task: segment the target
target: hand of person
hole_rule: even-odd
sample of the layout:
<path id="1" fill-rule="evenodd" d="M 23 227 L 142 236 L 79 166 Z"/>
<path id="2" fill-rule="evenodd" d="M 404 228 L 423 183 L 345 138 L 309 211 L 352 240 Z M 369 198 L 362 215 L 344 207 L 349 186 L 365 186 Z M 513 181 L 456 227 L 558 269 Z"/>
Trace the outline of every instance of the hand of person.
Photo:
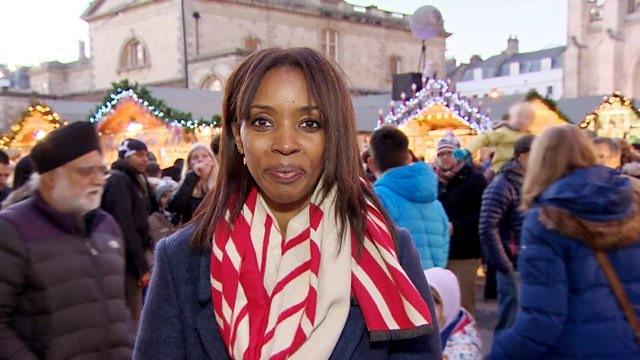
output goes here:
<path id="1" fill-rule="evenodd" d="M 450 221 L 449 223 L 449 235 L 451 236 L 453 235 L 454 227 L 453 229 L 453 225 Z"/>
<path id="2" fill-rule="evenodd" d="M 150 272 L 146 272 L 140 279 L 139 282 L 138 282 L 141 287 L 145 287 L 149 285 L 151 274 Z"/>
<path id="3" fill-rule="evenodd" d="M 193 169 L 196 174 L 200 178 L 207 178 L 209 174 L 211 171 L 213 164 L 210 162 L 204 161 L 198 163 L 194 165 Z"/>

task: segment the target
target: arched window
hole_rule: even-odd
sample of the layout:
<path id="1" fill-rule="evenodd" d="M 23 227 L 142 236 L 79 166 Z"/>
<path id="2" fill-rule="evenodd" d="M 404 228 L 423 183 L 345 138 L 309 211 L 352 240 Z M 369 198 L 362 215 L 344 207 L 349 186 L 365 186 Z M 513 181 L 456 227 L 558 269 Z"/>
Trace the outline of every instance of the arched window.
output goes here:
<path id="1" fill-rule="evenodd" d="M 205 90 L 216 91 L 222 91 L 222 81 L 216 77 L 212 75 L 206 78 L 202 83 L 200 87 Z"/>
<path id="2" fill-rule="evenodd" d="M 136 39 L 132 39 L 125 45 L 121 54 L 120 61 L 120 69 L 125 70 L 134 69 L 143 67 L 148 66 L 149 62 L 149 58 L 146 50 L 144 46 L 140 41 Z"/>
<path id="3" fill-rule="evenodd" d="M 261 49 L 261 43 L 260 39 L 254 36 L 250 36 L 250 37 L 245 38 L 245 42 L 244 45 L 245 49 L 246 49 L 253 52 Z"/>

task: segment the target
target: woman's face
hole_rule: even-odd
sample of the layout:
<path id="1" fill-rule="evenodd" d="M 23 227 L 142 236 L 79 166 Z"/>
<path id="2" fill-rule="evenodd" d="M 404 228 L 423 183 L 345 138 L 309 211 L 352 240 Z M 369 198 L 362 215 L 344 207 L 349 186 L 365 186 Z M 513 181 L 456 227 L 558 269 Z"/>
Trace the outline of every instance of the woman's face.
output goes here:
<path id="1" fill-rule="evenodd" d="M 192 152 L 189 165 L 192 170 L 198 163 L 205 162 L 212 162 L 213 160 L 212 158 L 206 150 L 199 148 Z"/>
<path id="2" fill-rule="evenodd" d="M 305 77 L 299 69 L 288 67 L 279 67 L 271 70 L 266 73 L 259 86 L 251 106 L 250 117 L 234 128 L 234 134 L 238 148 L 245 155 L 246 165 L 272 210 L 286 212 L 302 209 L 307 204 L 323 171 L 325 140 L 325 125 L 320 120 L 319 111 L 315 104 L 309 103 Z"/>

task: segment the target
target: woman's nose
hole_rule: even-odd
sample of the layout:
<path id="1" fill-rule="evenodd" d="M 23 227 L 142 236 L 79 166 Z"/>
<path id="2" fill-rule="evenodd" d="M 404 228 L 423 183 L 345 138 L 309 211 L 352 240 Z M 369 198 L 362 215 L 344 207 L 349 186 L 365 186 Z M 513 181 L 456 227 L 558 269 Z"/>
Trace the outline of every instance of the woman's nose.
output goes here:
<path id="1" fill-rule="evenodd" d="M 290 155 L 296 153 L 300 151 L 300 143 L 298 138 L 299 136 L 297 129 L 290 127 L 281 127 L 278 131 L 274 132 L 274 136 L 272 146 L 272 151 L 279 153 L 283 155 Z"/>

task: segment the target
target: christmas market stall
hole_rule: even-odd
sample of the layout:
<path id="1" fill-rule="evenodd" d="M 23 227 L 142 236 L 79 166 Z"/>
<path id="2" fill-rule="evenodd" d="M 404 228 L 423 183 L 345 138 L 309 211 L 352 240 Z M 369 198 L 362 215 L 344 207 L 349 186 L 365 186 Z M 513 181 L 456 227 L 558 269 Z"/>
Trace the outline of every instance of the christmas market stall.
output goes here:
<path id="1" fill-rule="evenodd" d="M 423 88 L 416 92 L 417 86 L 412 84 L 413 94 L 407 99 L 405 95 L 401 101 L 391 103 L 391 111 L 385 116 L 381 111 L 378 126 L 392 125 L 397 127 L 406 134 L 410 142 L 409 146 L 416 156 L 423 156 L 427 162 L 435 158 L 435 153 L 438 141 L 445 136 L 448 132 L 452 132 L 459 140 L 462 146 L 466 145 L 472 138 L 478 134 L 492 129 L 492 123 L 489 117 L 481 112 L 480 108 L 472 105 L 464 98 L 449 89 L 449 85 L 446 81 L 439 79 L 423 79 Z"/>
<path id="2" fill-rule="evenodd" d="M 640 140 L 640 111 L 635 107 L 633 99 L 625 96 L 619 91 L 615 91 L 611 96 L 604 96 L 602 101 L 594 110 L 586 116 L 579 126 L 584 129 L 592 131 L 598 136 L 624 139 L 630 141 Z"/>
<path id="3" fill-rule="evenodd" d="M 8 131 L 1 136 L 0 141 L 0 149 L 5 150 L 13 160 L 28 154 L 37 141 L 41 140 L 51 131 L 67 124 L 65 120 L 48 105 L 42 102 L 33 101 L 17 118 L 10 126 Z"/>
<path id="4" fill-rule="evenodd" d="M 183 112 L 168 106 L 166 102 L 153 96 L 149 89 L 126 81 L 112 85 L 112 89 L 106 96 L 103 102 L 89 118 L 89 122 L 96 123 L 107 161 L 114 161 L 117 157 L 118 146 L 125 138 L 136 138 L 146 143 L 150 151 L 155 155 L 160 166 L 165 167 L 171 166 L 177 157 L 185 159 L 192 145 L 197 142 L 209 144 L 212 135 L 219 130 L 220 117 L 215 115 L 206 120 L 200 119 L 194 119 L 191 113 Z"/>

